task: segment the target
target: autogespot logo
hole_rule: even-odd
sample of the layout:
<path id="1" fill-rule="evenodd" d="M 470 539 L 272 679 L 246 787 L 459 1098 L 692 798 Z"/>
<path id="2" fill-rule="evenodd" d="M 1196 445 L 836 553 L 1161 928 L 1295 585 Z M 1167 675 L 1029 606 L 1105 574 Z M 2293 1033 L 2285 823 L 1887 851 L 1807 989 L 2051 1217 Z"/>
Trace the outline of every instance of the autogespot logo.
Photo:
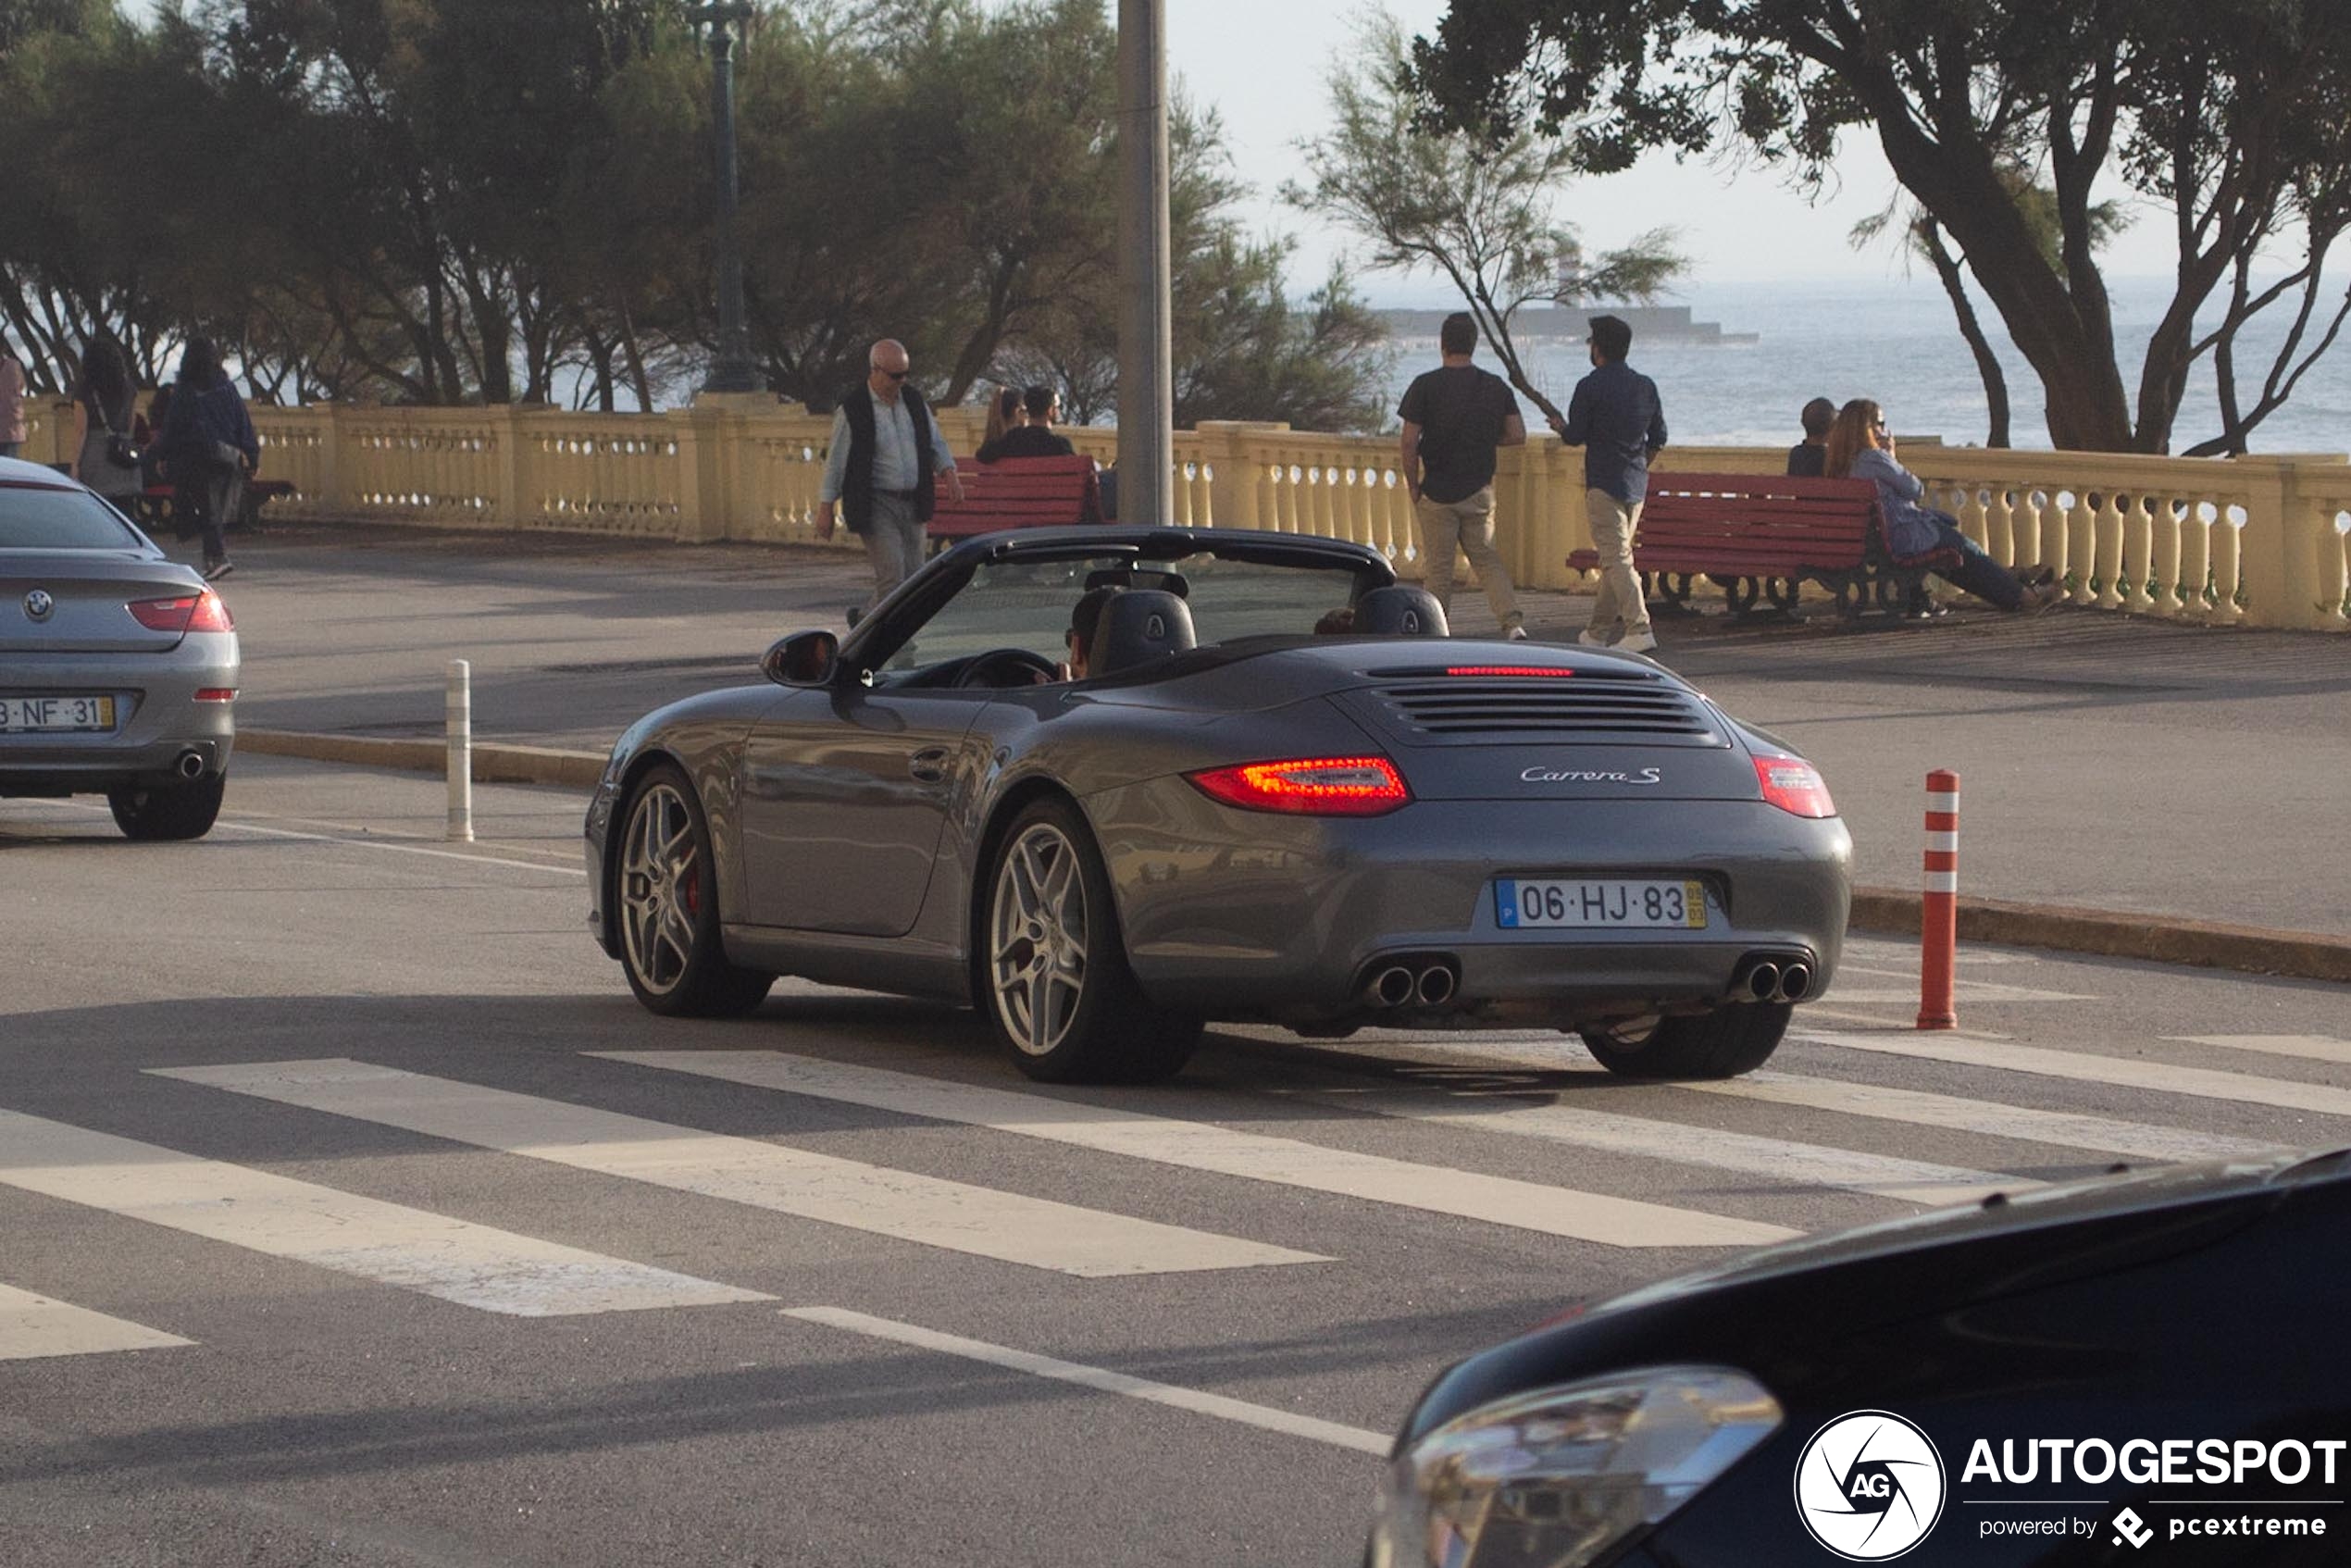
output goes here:
<path id="1" fill-rule="evenodd" d="M 1879 1562 L 1900 1556 L 1924 1539 L 1939 1520 L 1946 1500 L 1946 1475 L 1940 1457 L 1923 1432 L 1912 1423 L 1885 1411 L 1860 1411 L 1840 1416 L 1820 1428 L 1808 1442 L 1797 1462 L 1795 1482 L 1796 1510 L 1808 1531 L 1828 1551 L 1852 1562 Z"/>

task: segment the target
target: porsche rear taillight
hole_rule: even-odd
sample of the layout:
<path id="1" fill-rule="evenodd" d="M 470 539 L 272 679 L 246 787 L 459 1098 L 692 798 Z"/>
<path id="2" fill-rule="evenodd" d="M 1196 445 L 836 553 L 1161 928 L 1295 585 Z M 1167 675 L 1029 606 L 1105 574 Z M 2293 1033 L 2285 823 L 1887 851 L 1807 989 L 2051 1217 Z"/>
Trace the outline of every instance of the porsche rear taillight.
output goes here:
<path id="1" fill-rule="evenodd" d="M 1573 667 L 1533 666 L 1468 666 L 1447 667 L 1444 672 L 1448 678 L 1573 678 L 1576 672 Z"/>
<path id="2" fill-rule="evenodd" d="M 233 622 L 220 596 L 209 588 L 191 595 L 131 602 L 125 608 L 146 629 L 180 634 L 191 632 L 224 632 L 233 630 Z"/>
<path id="3" fill-rule="evenodd" d="M 1817 819 L 1836 816 L 1836 809 L 1820 775 L 1810 764 L 1789 756 L 1760 755 L 1752 758 L 1765 802 L 1798 816 Z"/>
<path id="4" fill-rule="evenodd" d="M 1366 816 L 1384 815 L 1411 803 L 1412 795 L 1393 765 L 1380 755 L 1275 760 L 1187 774 L 1189 782 L 1214 800 L 1243 809 L 1300 815 Z"/>

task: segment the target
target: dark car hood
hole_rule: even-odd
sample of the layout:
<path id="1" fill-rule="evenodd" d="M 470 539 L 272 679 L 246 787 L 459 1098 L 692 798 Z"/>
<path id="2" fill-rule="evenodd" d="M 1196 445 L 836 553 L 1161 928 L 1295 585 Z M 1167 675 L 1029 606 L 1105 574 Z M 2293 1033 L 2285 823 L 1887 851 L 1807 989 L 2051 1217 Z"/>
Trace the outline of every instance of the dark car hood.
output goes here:
<path id="1" fill-rule="evenodd" d="M 2095 1275 L 2121 1270 L 2213 1244 L 2258 1219 L 2305 1186 L 2351 1184 L 2351 1152 L 2258 1163 L 2201 1165 L 2073 1183 L 1773 1247 L 1611 1299 L 1462 1362 L 1437 1379 L 1405 1431 L 1404 1441 L 1502 1394 L 1632 1365 L 1671 1361 L 1741 1365 L 1760 1372 L 1762 1362 L 1805 1361 L 1812 1340 L 1847 1344 L 1872 1331 Z"/>

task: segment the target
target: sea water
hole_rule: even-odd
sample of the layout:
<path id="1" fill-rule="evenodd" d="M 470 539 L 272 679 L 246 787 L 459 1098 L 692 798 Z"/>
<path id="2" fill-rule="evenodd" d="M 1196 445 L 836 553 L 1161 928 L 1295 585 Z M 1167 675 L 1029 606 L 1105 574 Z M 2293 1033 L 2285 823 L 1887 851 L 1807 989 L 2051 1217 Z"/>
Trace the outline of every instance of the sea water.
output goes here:
<path id="1" fill-rule="evenodd" d="M 1832 283 L 1692 283 L 1666 302 L 1691 305 L 1696 321 L 1718 323 L 1726 333 L 1757 333 L 1753 345 L 1636 341 L 1630 363 L 1656 380 L 1673 442 L 1693 444 L 1787 445 L 1801 438 L 1797 411 L 1812 396 L 1872 398 L 1884 405 L 1897 433 L 1939 437 L 1949 445 L 1984 443 L 1989 410 L 1983 384 L 1946 296 L 1931 278 Z M 2248 445 L 2257 453 L 2343 453 L 2351 450 L 2351 345 L 2339 342 L 2307 373 L 2288 402 L 2253 431 Z M 2163 280 L 2110 280 L 2123 387 L 2134 408 L 2144 346 L 2171 296 Z M 2006 368 L 2014 446 L 2049 448 L 2041 381 L 2009 341 L 1996 314 L 1979 295 L 1975 307 Z M 1576 380 L 1590 368 L 1582 344 L 1554 341 L 1523 348 L 1523 358 L 1534 384 L 1564 409 Z M 2220 431 L 2218 404 L 2209 355 L 2192 370 L 2169 449 L 2178 453 Z M 2238 348 L 2239 402 L 2249 411 L 2290 314 L 2283 301 Z M 1414 374 L 1437 362 L 1434 343 L 1399 343 L 1390 407 Z M 2324 331 L 2326 309 L 2345 297 L 2338 283 L 2323 296 L 2304 351 Z M 1444 303 L 1416 292 L 1413 305 Z M 1496 367 L 1483 346 L 1479 363 Z"/>

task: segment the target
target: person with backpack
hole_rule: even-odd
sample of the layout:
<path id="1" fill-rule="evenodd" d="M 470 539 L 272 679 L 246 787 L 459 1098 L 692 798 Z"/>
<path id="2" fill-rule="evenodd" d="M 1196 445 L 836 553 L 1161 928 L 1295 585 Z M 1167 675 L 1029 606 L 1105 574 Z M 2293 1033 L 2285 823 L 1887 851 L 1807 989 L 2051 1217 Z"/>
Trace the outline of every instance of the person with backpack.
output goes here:
<path id="1" fill-rule="evenodd" d="M 258 438 L 243 403 L 222 367 L 217 345 L 207 336 L 191 336 L 182 352 L 175 395 L 158 441 L 165 472 L 175 487 L 175 516 L 193 524 L 203 538 L 205 579 L 215 580 L 235 569 L 227 554 L 224 532 L 241 505 L 245 477 L 258 466 Z"/>

